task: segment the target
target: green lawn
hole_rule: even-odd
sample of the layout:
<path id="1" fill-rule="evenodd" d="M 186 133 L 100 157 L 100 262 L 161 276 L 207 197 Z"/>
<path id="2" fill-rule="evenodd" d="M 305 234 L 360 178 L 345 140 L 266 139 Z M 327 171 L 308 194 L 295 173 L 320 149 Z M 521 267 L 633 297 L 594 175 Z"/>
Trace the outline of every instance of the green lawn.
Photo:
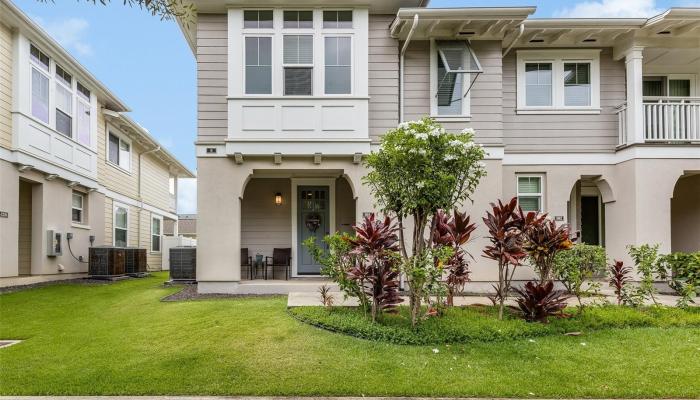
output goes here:
<path id="1" fill-rule="evenodd" d="M 700 328 L 647 328 L 602 330 L 575 337 L 556 335 L 507 341 L 445 346 L 406 346 L 367 341 L 324 331 L 296 321 L 286 313 L 284 297 L 231 299 L 165 303 L 158 300 L 178 289 L 161 286 L 166 275 L 158 274 L 152 278 L 126 281 L 108 285 L 59 285 L 0 295 L 0 338 L 27 340 L 0 351 L 0 395 L 142 394 L 309 395 L 394 395 L 536 397 L 700 397 Z"/>

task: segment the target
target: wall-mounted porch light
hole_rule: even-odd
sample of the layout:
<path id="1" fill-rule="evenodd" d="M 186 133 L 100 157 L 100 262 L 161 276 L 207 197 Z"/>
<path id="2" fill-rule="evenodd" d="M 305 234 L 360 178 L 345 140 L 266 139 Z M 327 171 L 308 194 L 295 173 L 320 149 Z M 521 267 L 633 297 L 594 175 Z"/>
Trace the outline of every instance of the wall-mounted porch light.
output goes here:
<path id="1" fill-rule="evenodd" d="M 278 206 L 282 204 L 282 194 L 279 192 L 278 191 L 275 195 L 275 204 Z"/>

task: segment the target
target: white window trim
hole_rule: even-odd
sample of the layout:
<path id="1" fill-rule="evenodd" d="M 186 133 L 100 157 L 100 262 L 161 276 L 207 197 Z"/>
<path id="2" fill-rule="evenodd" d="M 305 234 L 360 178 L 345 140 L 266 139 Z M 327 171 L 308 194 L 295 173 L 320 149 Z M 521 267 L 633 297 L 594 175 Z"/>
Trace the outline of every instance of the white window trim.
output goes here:
<path id="1" fill-rule="evenodd" d="M 153 254 L 161 254 L 163 245 L 163 216 L 155 214 L 151 214 L 150 235 L 149 234 L 150 242 L 149 240 L 150 252 Z M 157 236 L 153 232 L 153 220 L 160 220 L 160 232 L 158 236 L 160 243 L 160 250 L 157 251 L 153 250 L 152 241 L 154 236 Z"/>
<path id="2" fill-rule="evenodd" d="M 281 49 L 282 71 L 282 93 L 284 97 L 310 97 L 314 95 L 316 89 L 314 77 L 316 74 L 316 67 L 315 63 L 316 59 L 316 49 L 314 33 L 312 29 L 304 28 L 284 28 L 282 35 L 282 44 L 286 36 L 294 36 L 298 37 L 303 36 L 310 36 L 312 45 L 312 59 L 311 63 L 305 64 L 287 64 L 284 60 L 284 44 L 283 44 Z M 284 73 L 287 68 L 302 68 L 311 70 L 311 93 L 308 95 L 301 95 L 297 94 L 289 95 L 286 94 L 286 81 Z"/>
<path id="3" fill-rule="evenodd" d="M 108 125 L 106 130 L 105 151 L 105 163 L 127 174 L 131 175 L 131 168 L 133 159 L 134 149 L 132 143 L 132 141 L 117 129 L 110 125 Z M 109 159 L 109 137 L 110 133 L 117 137 L 121 141 L 126 142 L 129 146 L 129 169 L 124 168 L 120 165 L 113 162 Z"/>
<path id="4" fill-rule="evenodd" d="M 74 190 L 71 194 L 71 221 L 73 224 L 84 225 L 86 221 L 85 216 L 85 205 L 87 194 Z M 72 201 L 75 194 L 81 196 L 81 206 L 82 207 L 78 208 L 74 206 Z M 80 221 L 74 221 L 72 217 L 72 209 L 80 210 L 81 217 Z"/>
<path id="5" fill-rule="evenodd" d="M 276 45 L 276 39 L 274 34 L 271 29 L 265 29 L 245 28 L 241 47 L 242 51 L 241 57 L 242 63 L 242 72 L 243 76 L 242 87 L 243 97 L 271 97 L 274 95 L 276 87 L 275 79 L 276 75 L 275 71 L 276 59 L 275 55 Z M 271 88 L 270 93 L 262 93 L 250 94 L 246 92 L 247 67 L 246 60 L 246 38 L 250 37 L 255 38 L 267 37 L 271 38 L 271 71 L 270 75 L 271 81 Z M 262 33 L 247 33 L 249 32 L 264 32 Z M 274 22 L 274 15 L 273 17 L 273 24 Z"/>
<path id="6" fill-rule="evenodd" d="M 243 39 L 240 49 L 230 54 L 240 54 L 241 75 L 237 75 L 236 79 L 242 76 L 240 87 L 241 98 L 245 98 L 304 99 L 318 98 L 327 99 L 349 98 L 354 97 L 357 91 L 356 84 L 357 77 L 356 64 L 362 60 L 355 59 L 357 55 L 354 47 L 356 43 L 355 38 L 358 34 L 358 17 L 355 9 L 326 7 L 320 8 L 286 7 L 273 7 L 273 28 L 243 28 L 243 19 L 244 11 L 253 10 L 268 10 L 272 8 L 247 8 L 240 9 L 240 33 Z M 313 67 L 312 84 L 312 95 L 284 95 L 284 68 L 290 66 L 283 63 L 283 35 L 313 35 L 313 65 L 304 65 L 304 67 Z M 246 75 L 245 68 L 245 37 L 271 37 L 272 65 L 271 94 L 247 94 L 245 90 Z M 351 89 L 349 94 L 325 94 L 325 36 L 351 38 Z M 307 28 L 283 28 L 283 13 L 285 11 L 300 11 L 309 10 L 313 11 L 313 29 Z M 323 28 L 323 11 L 353 11 L 353 28 Z"/>
<path id="7" fill-rule="evenodd" d="M 545 212 L 546 207 L 545 204 L 545 194 L 546 190 L 545 185 L 546 185 L 545 174 L 520 173 L 516 173 L 516 178 L 515 182 L 516 186 L 516 197 L 518 200 L 518 206 L 519 204 L 519 199 L 521 196 L 526 197 L 531 197 L 540 196 L 540 208 L 539 212 Z M 519 178 L 540 178 L 540 193 L 520 193 L 519 188 Z"/>
<path id="8" fill-rule="evenodd" d="M 56 118 L 55 112 L 58 110 L 67 115 L 71 118 L 71 125 L 70 136 L 69 136 L 62 132 L 58 131 L 56 125 L 56 131 L 65 137 L 72 139 L 77 142 L 77 139 L 75 134 L 77 127 L 77 122 L 75 116 L 77 107 L 76 90 L 77 81 L 75 77 L 63 67 L 55 64 L 54 71 L 54 84 L 56 85 L 60 85 L 70 93 L 71 101 L 71 112 L 69 114 L 62 110 L 58 106 L 58 101 L 55 101 L 55 104 L 53 108 L 54 114 L 54 122 Z M 58 66 L 71 76 L 71 83 L 69 87 L 66 82 L 56 76 L 58 72 L 55 66 Z M 54 86 L 54 90 L 58 91 Z"/>
<path id="9" fill-rule="evenodd" d="M 97 99 L 94 93 L 93 89 L 83 83 L 84 81 L 71 70 L 61 66 L 72 78 L 71 86 L 70 88 L 56 77 L 56 63 L 54 59 L 39 46 L 30 41 L 26 42 L 27 49 L 26 58 L 29 68 L 29 75 L 27 84 L 29 88 L 28 105 L 26 116 L 37 123 L 45 127 L 78 145 L 93 151 L 97 148 L 96 144 L 97 126 Z M 33 115 L 31 111 L 32 93 L 32 88 L 31 69 L 35 69 L 40 73 L 44 75 L 48 80 L 49 91 L 48 106 L 48 122 L 44 122 Z M 71 136 L 67 136 L 56 129 L 56 88 L 55 86 L 57 82 L 67 88 L 72 92 L 72 115 Z M 85 144 L 77 140 L 77 119 L 76 117 L 78 101 L 82 101 L 90 106 L 90 144 Z M 48 70 L 44 69 L 41 63 L 36 62 L 31 58 L 30 50 L 32 45 L 41 52 L 49 57 L 49 63 Z M 77 90 L 77 85 L 78 81 L 90 91 L 90 99 L 86 100 L 83 98 L 78 99 Z"/>
<path id="10" fill-rule="evenodd" d="M 129 215 L 130 211 L 128 205 L 114 201 L 113 204 L 112 227 L 112 245 L 116 247 L 116 229 L 124 229 L 116 227 L 116 218 L 117 208 L 121 208 L 126 210 L 127 219 L 126 224 L 126 244 L 125 248 L 129 246 L 129 220 L 130 216 Z"/>
<path id="11" fill-rule="evenodd" d="M 439 115 L 436 95 L 438 87 L 437 77 L 438 61 L 436 39 L 430 39 L 430 46 L 430 116 L 439 122 L 469 122 L 471 119 L 471 91 L 462 98 L 462 113 L 459 115 Z M 472 74 L 468 73 L 463 73 L 464 77 L 462 84 L 462 94 L 466 91 L 471 81 Z"/>
<path id="12" fill-rule="evenodd" d="M 600 49 L 575 49 L 571 50 L 517 50 L 516 70 L 517 90 L 517 114 L 600 114 Z M 591 106 L 565 106 L 564 95 L 564 63 L 590 63 L 591 83 Z M 540 106 L 534 107 L 526 105 L 526 92 L 525 63 L 552 63 L 552 106 Z"/>

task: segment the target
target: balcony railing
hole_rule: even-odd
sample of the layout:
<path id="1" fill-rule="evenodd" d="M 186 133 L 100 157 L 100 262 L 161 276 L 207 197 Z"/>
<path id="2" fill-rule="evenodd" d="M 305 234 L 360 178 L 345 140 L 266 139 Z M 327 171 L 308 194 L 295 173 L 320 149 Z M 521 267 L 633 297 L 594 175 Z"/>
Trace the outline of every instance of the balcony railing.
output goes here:
<path id="1" fill-rule="evenodd" d="M 645 97 L 643 101 L 643 126 L 645 142 L 700 142 L 700 98 L 694 97 Z M 629 143 L 626 121 L 628 112 L 627 105 L 624 104 L 618 107 L 619 143 L 623 145 Z"/>

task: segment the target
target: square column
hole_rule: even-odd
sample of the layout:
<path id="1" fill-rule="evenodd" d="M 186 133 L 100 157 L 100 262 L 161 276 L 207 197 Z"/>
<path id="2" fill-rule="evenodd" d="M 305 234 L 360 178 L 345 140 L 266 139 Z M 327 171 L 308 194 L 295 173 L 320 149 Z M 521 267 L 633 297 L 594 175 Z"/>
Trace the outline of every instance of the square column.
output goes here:
<path id="1" fill-rule="evenodd" d="M 643 97 L 643 54 L 642 56 L 643 47 L 633 46 L 625 53 L 626 79 L 627 115 L 626 125 L 627 139 L 627 143 L 644 143 L 644 120 Z"/>

